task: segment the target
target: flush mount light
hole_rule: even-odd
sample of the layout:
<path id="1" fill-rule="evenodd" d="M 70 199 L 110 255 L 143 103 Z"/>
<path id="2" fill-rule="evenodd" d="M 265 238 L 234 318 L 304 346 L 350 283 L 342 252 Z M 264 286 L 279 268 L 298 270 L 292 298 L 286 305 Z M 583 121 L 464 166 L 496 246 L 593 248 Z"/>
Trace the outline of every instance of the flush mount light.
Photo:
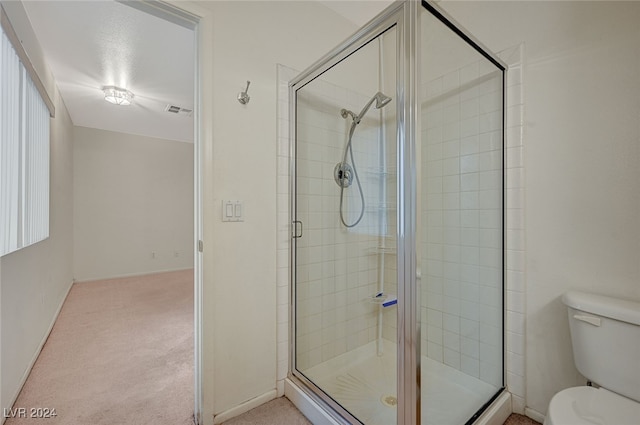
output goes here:
<path id="1" fill-rule="evenodd" d="M 130 105 L 132 100 L 134 96 L 131 92 L 125 89 L 114 86 L 104 86 L 103 91 L 105 96 L 105 100 L 113 104 L 119 105 L 126 106 Z"/>

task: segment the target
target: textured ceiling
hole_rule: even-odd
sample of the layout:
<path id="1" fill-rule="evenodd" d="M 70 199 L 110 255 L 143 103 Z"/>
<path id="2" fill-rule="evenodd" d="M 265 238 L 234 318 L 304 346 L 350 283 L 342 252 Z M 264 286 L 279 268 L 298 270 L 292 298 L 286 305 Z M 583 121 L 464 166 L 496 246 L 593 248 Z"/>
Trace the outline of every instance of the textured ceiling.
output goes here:
<path id="1" fill-rule="evenodd" d="M 74 125 L 181 141 L 193 142 L 193 118 L 182 114 L 171 114 L 163 110 L 170 104 L 189 109 L 194 109 L 194 32 L 123 4 L 112 1 L 28 1 L 23 3 L 71 117 Z M 101 88 L 109 85 L 123 87 L 134 93 L 133 105 L 124 107 L 106 103 Z"/>

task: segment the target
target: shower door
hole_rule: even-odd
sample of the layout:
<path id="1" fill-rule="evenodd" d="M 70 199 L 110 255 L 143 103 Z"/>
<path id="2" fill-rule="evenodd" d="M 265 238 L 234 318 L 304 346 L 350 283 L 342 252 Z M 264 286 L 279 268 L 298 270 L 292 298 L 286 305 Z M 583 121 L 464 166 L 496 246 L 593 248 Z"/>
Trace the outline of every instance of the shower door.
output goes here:
<path id="1" fill-rule="evenodd" d="M 295 190 L 294 209 L 296 225 L 294 291 L 294 375 L 316 390 L 332 408 L 351 423 L 390 425 L 396 423 L 397 407 L 396 317 L 397 313 L 396 223 L 397 101 L 397 29 L 395 23 L 387 20 L 342 59 L 297 85 L 294 91 L 295 117 Z"/>
<path id="2" fill-rule="evenodd" d="M 292 149 L 292 263 L 290 376 L 339 423 L 378 425 L 460 425 L 472 422 L 503 389 L 503 285 L 504 65 L 430 3 L 408 1 L 394 4 L 339 47 L 295 79 L 290 86 Z"/>

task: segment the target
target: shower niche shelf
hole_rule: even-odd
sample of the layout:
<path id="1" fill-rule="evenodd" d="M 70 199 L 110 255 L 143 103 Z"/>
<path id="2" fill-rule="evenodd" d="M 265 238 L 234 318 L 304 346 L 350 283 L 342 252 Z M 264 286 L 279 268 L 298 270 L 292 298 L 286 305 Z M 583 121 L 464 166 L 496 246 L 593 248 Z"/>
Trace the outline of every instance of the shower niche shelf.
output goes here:
<path id="1" fill-rule="evenodd" d="M 365 175 L 375 178 L 386 179 L 395 178 L 397 174 L 395 169 L 386 169 L 373 167 L 369 167 L 364 169 Z"/>
<path id="2" fill-rule="evenodd" d="M 382 203 L 378 204 L 372 205 L 367 206 L 367 212 L 376 213 L 376 212 L 389 211 L 395 211 L 396 207 L 395 203 Z"/>
<path id="3" fill-rule="evenodd" d="M 395 255 L 397 251 L 395 247 L 385 247 L 377 246 L 379 247 L 375 247 L 369 248 L 368 253 L 371 254 L 386 254 Z"/>

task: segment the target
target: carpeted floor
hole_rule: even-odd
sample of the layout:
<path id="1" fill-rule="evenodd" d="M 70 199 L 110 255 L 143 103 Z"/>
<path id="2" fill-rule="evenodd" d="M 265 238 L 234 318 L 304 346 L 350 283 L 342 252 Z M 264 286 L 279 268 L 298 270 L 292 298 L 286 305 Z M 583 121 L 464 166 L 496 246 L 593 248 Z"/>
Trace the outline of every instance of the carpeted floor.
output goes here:
<path id="1" fill-rule="evenodd" d="M 6 425 L 40 424 L 57 425 L 143 425 L 150 424 L 192 425 L 193 406 L 193 272 L 189 270 L 74 284 L 51 333 L 13 408 L 25 408 L 28 417 L 31 408 L 55 409 L 56 416 L 50 419 L 32 418 L 9 418 Z"/>
<path id="2" fill-rule="evenodd" d="M 512 413 L 504 424 L 505 425 L 541 425 L 540 423 L 526 416 L 518 414 Z"/>
<path id="3" fill-rule="evenodd" d="M 293 404 L 288 399 L 281 397 L 264 404 L 243 414 L 223 423 L 223 425 L 304 425 L 311 424 Z M 503 425 L 540 425 L 540 424 L 525 416 L 517 414 L 512 414 Z"/>
<path id="4" fill-rule="evenodd" d="M 251 410 L 243 414 L 224 422 L 223 425 L 304 425 L 311 424 L 293 404 L 286 397 L 280 397 Z"/>

